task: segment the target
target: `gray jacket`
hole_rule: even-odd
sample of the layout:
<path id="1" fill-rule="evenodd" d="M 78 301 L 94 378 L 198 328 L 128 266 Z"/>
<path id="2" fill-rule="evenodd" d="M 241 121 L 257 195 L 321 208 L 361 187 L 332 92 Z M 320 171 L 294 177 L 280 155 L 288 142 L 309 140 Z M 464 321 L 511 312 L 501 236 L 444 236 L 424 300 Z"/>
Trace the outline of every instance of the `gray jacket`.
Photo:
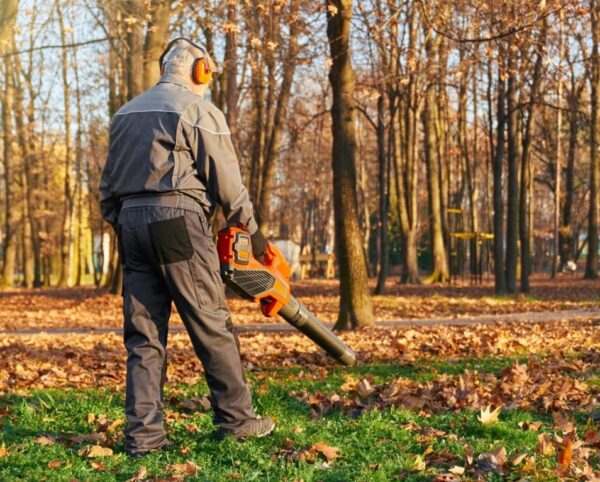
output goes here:
<path id="1" fill-rule="evenodd" d="M 100 180 L 101 208 L 104 219 L 113 225 L 117 220 L 121 202 L 124 198 L 156 194 L 181 193 L 195 198 L 202 206 L 208 218 L 212 216 L 216 204 L 222 206 L 228 225 L 243 224 L 252 235 L 257 227 L 248 193 L 241 180 L 240 169 L 223 113 L 210 102 L 192 92 L 179 77 L 168 74 L 163 76 L 157 85 L 127 103 L 111 119 L 108 157 Z"/>

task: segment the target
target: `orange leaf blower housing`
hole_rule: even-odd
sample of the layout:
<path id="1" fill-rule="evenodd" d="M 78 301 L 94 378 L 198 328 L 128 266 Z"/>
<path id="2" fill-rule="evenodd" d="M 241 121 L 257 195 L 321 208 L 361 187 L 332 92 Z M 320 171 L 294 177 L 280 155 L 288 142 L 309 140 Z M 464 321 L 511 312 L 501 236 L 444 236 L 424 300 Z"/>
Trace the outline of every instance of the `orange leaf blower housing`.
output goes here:
<path id="1" fill-rule="evenodd" d="M 234 227 L 222 229 L 218 234 L 217 248 L 219 256 L 222 277 L 226 284 L 243 298 L 260 302 L 261 310 L 266 317 L 273 317 L 277 314 L 316 343 L 342 364 L 350 366 L 356 362 L 356 354 L 307 310 L 305 306 L 292 296 L 289 284 L 290 268 L 281 252 L 274 246 L 268 243 L 263 265 L 253 257 L 250 234 L 242 229 Z"/>

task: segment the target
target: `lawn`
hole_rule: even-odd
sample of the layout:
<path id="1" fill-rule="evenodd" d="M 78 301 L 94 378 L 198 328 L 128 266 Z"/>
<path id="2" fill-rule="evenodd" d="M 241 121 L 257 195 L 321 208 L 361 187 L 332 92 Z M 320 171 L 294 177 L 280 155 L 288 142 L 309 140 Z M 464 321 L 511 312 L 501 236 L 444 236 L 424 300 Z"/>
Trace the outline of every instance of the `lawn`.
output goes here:
<path id="1" fill-rule="evenodd" d="M 230 439 L 220 442 L 214 440 L 210 413 L 205 410 L 207 387 L 202 381 L 191 385 L 170 385 L 165 399 L 169 438 L 175 443 L 169 450 L 139 459 L 128 459 L 123 452 L 121 391 L 115 388 L 49 389 L 7 394 L 0 398 L 1 436 L 0 481 L 40 480 L 207 480 L 309 481 L 470 480 L 500 480 L 524 478 L 543 481 L 564 479 L 599 470 L 600 437 L 587 409 L 570 411 L 542 411 L 532 399 L 528 408 L 512 408 L 503 403 L 497 420 L 481 422 L 481 411 L 456 403 L 453 409 L 426 402 L 420 407 L 392 393 L 389 387 L 410 383 L 426 386 L 434 381 L 476 373 L 484 380 L 490 377 L 505 381 L 513 367 L 531 366 L 533 361 L 518 357 L 491 357 L 450 360 L 435 357 L 417 361 L 409 366 L 396 363 L 372 363 L 349 369 L 334 367 L 306 371 L 299 367 L 254 369 L 248 374 L 258 412 L 276 418 L 277 432 L 267 438 L 239 443 Z M 590 366 L 588 371 L 572 373 L 568 376 L 597 392 L 599 373 Z M 578 360 L 582 353 L 572 353 L 567 359 Z M 545 358 L 539 354 L 536 362 L 544 364 Z M 569 455 L 569 438 L 575 442 Z"/>
<path id="2" fill-rule="evenodd" d="M 296 332 L 245 331 L 240 335 L 242 358 L 258 412 L 276 418 L 277 428 L 271 437 L 243 442 L 216 441 L 201 367 L 184 332 L 169 335 L 169 363 L 165 411 L 171 448 L 142 459 L 130 459 L 123 453 L 123 394 L 125 355 L 121 334 L 87 331 L 56 334 L 42 332 L 44 328 L 87 328 L 119 325 L 121 298 L 88 288 L 61 290 L 8 290 L 0 293 L 0 329 L 41 329 L 35 334 L 4 333 L 0 338 L 0 481 L 216 481 L 239 480 L 274 481 L 329 481 L 592 480 L 600 470 L 600 425 L 592 416 L 600 411 L 600 331 L 593 311 L 585 318 L 540 323 L 528 321 L 452 326 L 443 323 L 415 328 L 380 326 L 339 335 L 358 353 L 359 364 L 352 368 L 339 367 L 305 337 Z M 564 278 L 554 282 L 535 278 L 532 296 L 493 298 L 490 286 L 403 287 L 390 283 L 385 295 L 374 298 L 378 319 L 471 316 L 572 309 L 597 310 L 600 282 L 583 283 Z M 338 305 L 336 284 L 327 280 L 298 283 L 298 296 L 324 320 L 331 320 Z M 256 306 L 240 300 L 231 300 L 235 323 L 261 322 Z"/>

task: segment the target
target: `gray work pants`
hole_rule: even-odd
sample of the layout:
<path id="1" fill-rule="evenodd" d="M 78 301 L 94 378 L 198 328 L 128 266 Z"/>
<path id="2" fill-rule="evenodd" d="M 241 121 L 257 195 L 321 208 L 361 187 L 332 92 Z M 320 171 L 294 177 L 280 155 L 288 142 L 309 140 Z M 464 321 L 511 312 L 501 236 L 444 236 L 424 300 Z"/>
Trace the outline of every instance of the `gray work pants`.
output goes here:
<path id="1" fill-rule="evenodd" d="M 117 229 L 124 276 L 123 286 L 124 340 L 128 352 L 126 386 L 126 449 L 132 453 L 161 447 L 165 440 L 162 397 L 166 371 L 166 351 L 168 323 L 173 300 L 189 334 L 194 348 L 204 367 L 205 375 L 210 390 L 215 424 L 225 428 L 235 429 L 256 418 L 241 366 L 237 337 L 232 333 L 232 325 L 219 272 L 219 262 L 210 227 L 201 209 L 189 210 L 196 202 L 184 201 L 171 208 L 163 205 L 130 207 L 125 203 L 121 212 Z"/>

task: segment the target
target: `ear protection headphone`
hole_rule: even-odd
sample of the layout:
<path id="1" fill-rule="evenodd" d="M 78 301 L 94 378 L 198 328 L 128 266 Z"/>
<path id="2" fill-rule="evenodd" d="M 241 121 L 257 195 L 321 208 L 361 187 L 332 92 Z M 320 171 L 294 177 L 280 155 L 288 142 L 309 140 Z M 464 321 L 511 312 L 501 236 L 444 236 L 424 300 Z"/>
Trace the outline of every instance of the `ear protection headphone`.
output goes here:
<path id="1" fill-rule="evenodd" d="M 203 57 L 195 59 L 192 68 L 192 78 L 193 82 L 200 85 L 209 83 L 211 81 L 213 72 L 211 70 L 206 49 L 200 46 L 188 39 L 183 37 L 179 37 L 171 41 L 161 55 L 159 59 L 160 72 L 162 76 L 164 72 L 163 62 L 166 56 L 176 42 L 183 41 L 187 42 L 191 45 L 204 53 Z"/>

